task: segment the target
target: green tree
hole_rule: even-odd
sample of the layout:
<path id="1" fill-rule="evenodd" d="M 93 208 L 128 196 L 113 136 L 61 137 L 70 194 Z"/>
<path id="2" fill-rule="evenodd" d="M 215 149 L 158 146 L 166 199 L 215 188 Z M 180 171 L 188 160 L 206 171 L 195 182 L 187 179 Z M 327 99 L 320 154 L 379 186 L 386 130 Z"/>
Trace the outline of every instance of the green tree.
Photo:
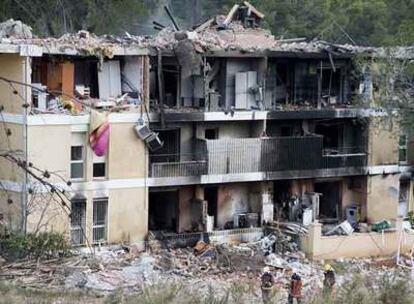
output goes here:
<path id="1" fill-rule="evenodd" d="M 10 18 L 18 19 L 32 26 L 35 34 L 42 36 L 58 36 L 68 32 L 73 32 L 81 29 L 85 29 L 99 34 L 104 33 L 115 34 L 134 30 L 134 21 L 136 21 L 147 12 L 146 0 L 79 0 L 75 1 L 69 0 L 33 0 L 29 1 L 19 0 L 4 0 L 0 2 L 0 19 L 3 20 Z"/>

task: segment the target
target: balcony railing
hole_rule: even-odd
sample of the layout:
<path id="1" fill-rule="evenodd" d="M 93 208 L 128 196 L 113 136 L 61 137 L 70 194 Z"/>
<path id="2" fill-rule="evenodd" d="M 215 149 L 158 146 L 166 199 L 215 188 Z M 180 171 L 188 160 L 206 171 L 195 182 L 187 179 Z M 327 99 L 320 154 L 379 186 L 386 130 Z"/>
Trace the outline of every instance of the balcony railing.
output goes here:
<path id="1" fill-rule="evenodd" d="M 153 163 L 151 169 L 151 177 L 163 177 L 192 176 L 196 176 L 205 175 L 207 172 L 207 161 L 183 161 L 181 162 L 167 162 Z"/>
<path id="2" fill-rule="evenodd" d="M 338 149 L 323 149 L 323 138 L 319 136 L 304 136 L 300 137 L 286 137 L 227 139 L 209 140 L 198 140 L 196 153 L 189 155 L 180 155 L 176 157 L 182 161 L 166 162 L 155 162 L 159 156 L 151 155 L 151 177 L 169 177 L 211 175 L 263 172 L 272 172 L 292 170 L 310 170 L 355 167 L 364 167 L 366 162 L 366 154 L 361 147 L 350 147 Z"/>

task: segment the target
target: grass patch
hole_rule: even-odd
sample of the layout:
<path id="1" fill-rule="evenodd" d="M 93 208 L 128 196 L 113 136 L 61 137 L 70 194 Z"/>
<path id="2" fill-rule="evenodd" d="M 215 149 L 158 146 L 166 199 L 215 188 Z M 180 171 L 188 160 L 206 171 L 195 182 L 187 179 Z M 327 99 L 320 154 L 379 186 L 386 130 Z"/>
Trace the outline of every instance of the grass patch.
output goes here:
<path id="1" fill-rule="evenodd" d="M 0 304 L 47 304 L 51 303 L 68 304 L 74 304 L 87 303 L 96 304 L 103 303 L 103 298 L 93 293 L 84 291 L 66 290 L 53 290 L 47 289 L 41 290 L 37 289 L 25 288 L 3 282 L 0 282 Z"/>
<path id="2" fill-rule="evenodd" d="M 351 304 L 407 304 L 414 303 L 414 292 L 411 290 L 408 277 L 404 277 L 405 276 L 398 273 L 387 273 L 378 277 L 370 277 L 359 274 L 353 276 L 338 287 L 335 295 L 331 297 L 325 297 L 322 295 L 317 295 L 312 299 L 305 301 L 305 303 L 314 304 L 340 304 L 344 303 Z"/>

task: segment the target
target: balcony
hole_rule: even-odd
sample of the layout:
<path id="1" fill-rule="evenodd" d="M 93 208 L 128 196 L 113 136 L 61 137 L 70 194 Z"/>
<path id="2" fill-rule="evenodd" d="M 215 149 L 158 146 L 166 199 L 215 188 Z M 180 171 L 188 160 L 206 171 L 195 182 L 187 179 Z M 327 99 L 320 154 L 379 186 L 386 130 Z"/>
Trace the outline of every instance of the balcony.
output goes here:
<path id="1" fill-rule="evenodd" d="M 253 173 L 265 173 L 307 170 L 314 170 L 342 168 L 363 168 L 366 163 L 366 154 L 362 147 L 349 147 L 337 149 L 323 149 L 323 136 L 302 136 L 300 137 L 243 138 L 235 138 L 212 140 L 197 140 L 196 153 L 189 155 L 178 155 L 172 161 L 164 162 L 156 162 L 160 159 L 159 155 L 151 155 L 150 176 L 155 178 L 164 177 L 180 177 Z"/>

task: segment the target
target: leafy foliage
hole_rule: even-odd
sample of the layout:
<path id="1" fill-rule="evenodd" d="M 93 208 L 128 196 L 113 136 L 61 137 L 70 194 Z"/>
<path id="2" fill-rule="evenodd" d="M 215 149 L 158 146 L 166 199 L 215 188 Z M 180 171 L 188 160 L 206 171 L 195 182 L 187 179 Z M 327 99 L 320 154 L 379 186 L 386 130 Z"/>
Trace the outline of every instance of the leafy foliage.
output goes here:
<path id="1" fill-rule="evenodd" d="M 73 32 L 81 29 L 85 29 L 100 34 L 106 33 L 109 34 L 134 30 L 134 22 L 144 15 L 146 11 L 145 0 L 81 0 L 77 1 L 67 0 L 33 0 L 29 1 L 13 0 L 4 0 L 0 2 L 0 19 L 3 20 L 10 18 L 19 19 L 33 27 L 35 33 L 41 36 L 58 36 L 68 32 Z"/>
<path id="2" fill-rule="evenodd" d="M 68 255 L 70 251 L 70 246 L 67 240 L 63 234 L 52 232 L 43 232 L 36 234 L 31 233 L 25 234 L 14 234 L 0 238 L 0 251 L 3 257 L 9 260 L 13 260 L 25 258 L 33 259 L 44 258 L 49 258 Z"/>

